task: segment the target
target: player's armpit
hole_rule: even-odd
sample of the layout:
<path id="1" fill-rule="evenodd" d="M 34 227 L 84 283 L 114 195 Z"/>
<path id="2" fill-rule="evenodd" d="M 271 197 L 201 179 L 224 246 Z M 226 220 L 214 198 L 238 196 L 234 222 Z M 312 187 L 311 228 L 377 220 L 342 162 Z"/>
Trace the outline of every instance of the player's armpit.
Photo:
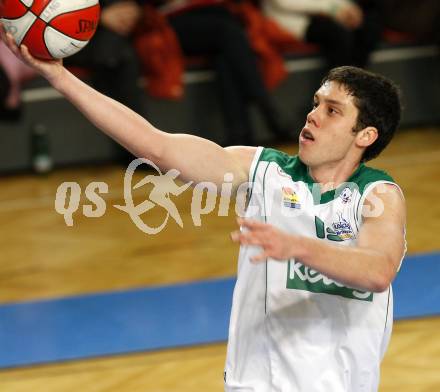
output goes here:
<path id="1" fill-rule="evenodd" d="M 163 147 L 161 151 L 156 163 L 165 170 L 176 169 L 180 172 L 180 178 L 186 181 L 192 181 L 196 184 L 200 182 L 211 182 L 220 187 L 225 182 L 232 182 L 234 190 L 242 184 L 248 182 L 248 175 L 252 160 L 256 151 L 256 147 L 249 147 L 241 146 L 224 148 L 209 140 L 196 136 L 188 134 L 165 134 L 162 139 Z"/>

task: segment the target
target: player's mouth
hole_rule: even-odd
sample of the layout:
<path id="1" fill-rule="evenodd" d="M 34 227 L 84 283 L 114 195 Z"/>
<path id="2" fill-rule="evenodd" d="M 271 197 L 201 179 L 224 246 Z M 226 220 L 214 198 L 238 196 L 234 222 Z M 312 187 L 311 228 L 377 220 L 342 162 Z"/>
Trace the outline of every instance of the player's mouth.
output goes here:
<path id="1" fill-rule="evenodd" d="M 299 142 L 303 144 L 307 144 L 311 143 L 315 141 L 315 139 L 312 133 L 309 129 L 305 128 L 303 128 L 300 134 L 299 141 Z"/>

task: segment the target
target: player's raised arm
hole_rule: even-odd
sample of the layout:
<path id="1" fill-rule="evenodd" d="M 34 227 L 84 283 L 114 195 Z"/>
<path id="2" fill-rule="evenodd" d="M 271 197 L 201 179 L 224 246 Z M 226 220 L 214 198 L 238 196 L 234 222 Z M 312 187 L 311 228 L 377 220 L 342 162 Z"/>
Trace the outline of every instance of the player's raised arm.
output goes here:
<path id="1" fill-rule="evenodd" d="M 98 92 L 77 78 L 64 68 L 60 60 L 42 61 L 35 58 L 31 55 L 25 46 L 18 48 L 10 34 L 6 34 L 2 28 L 2 38 L 14 54 L 32 67 L 48 80 L 50 84 L 64 96 L 86 116 L 94 125 L 127 149 L 136 156 L 149 159 L 164 170 L 176 169 L 180 172 L 183 179 L 196 182 L 205 181 L 210 181 L 220 185 L 224 180 L 224 174 L 232 173 L 234 177 L 233 182 L 236 187 L 248 180 L 248 171 L 255 151 L 254 147 L 224 148 L 208 140 L 188 134 L 170 134 L 159 130 L 142 117 L 120 103 Z"/>

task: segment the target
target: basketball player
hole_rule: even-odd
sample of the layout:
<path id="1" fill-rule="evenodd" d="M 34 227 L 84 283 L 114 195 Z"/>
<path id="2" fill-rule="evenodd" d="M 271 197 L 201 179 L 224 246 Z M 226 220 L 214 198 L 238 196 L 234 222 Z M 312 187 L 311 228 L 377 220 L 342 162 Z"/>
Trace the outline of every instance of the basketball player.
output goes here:
<path id="1" fill-rule="evenodd" d="M 372 392 L 378 389 L 380 364 L 389 340 L 392 324 L 392 298 L 391 283 L 398 270 L 405 251 L 405 205 L 400 189 L 386 173 L 366 167 L 363 162 L 376 157 L 391 140 L 400 118 L 400 103 L 396 87 L 384 78 L 353 67 L 342 67 L 331 70 L 314 96 L 314 103 L 299 137 L 299 155 L 292 156 L 270 149 L 239 146 L 223 148 L 210 141 L 191 135 L 166 133 L 156 128 L 141 117 L 119 103 L 95 91 L 68 72 L 60 61 L 44 62 L 34 59 L 25 47 L 18 49 L 9 35 L 6 41 L 11 50 L 42 75 L 100 129 L 138 156 L 148 158 L 165 170 L 178 169 L 185 180 L 210 181 L 220 186 L 226 173 L 233 173 L 235 187 L 250 181 L 248 204 L 241 231 L 232 234 L 234 240 L 241 242 L 237 283 L 234 292 L 225 375 L 225 391 L 292 392 Z"/>

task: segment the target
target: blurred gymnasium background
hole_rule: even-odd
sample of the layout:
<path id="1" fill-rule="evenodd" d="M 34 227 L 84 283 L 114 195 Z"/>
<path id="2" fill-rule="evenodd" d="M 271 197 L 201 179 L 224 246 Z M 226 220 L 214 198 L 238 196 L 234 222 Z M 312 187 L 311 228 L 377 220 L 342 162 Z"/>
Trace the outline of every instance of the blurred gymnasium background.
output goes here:
<path id="1" fill-rule="evenodd" d="M 229 314 L 238 247 L 229 240 L 229 233 L 236 227 L 232 204 L 228 217 L 218 217 L 218 204 L 212 213 L 201 217 L 201 227 L 195 226 L 190 215 L 191 189 L 173 199 L 183 220 L 183 229 L 171 218 L 160 234 L 148 235 L 139 230 L 127 214 L 112 206 L 124 204 L 123 181 L 126 165 L 113 163 L 122 153 L 111 141 L 99 133 L 74 109 L 41 80 L 35 79 L 23 91 L 24 115 L 17 123 L 0 122 L 0 280 L 0 391 L 168 391 L 221 391 Z M 396 322 L 390 346 L 382 366 L 381 391 L 440 391 L 440 243 L 439 239 L 440 225 L 440 58 L 437 46 L 404 44 L 382 47 L 374 53 L 371 69 L 391 77 L 403 90 L 405 109 L 401 129 L 383 155 L 369 164 L 387 170 L 403 188 L 408 206 L 407 238 L 408 254 L 394 285 Z M 221 143 L 221 124 L 211 71 L 198 69 L 185 72 L 186 93 L 180 102 L 161 101 L 146 97 L 147 117 L 161 129 L 176 131 L 192 131 Z M 307 54 L 288 58 L 287 64 L 290 71 L 288 80 L 273 93 L 284 114 L 300 127 L 313 90 L 318 86 L 322 62 L 319 56 Z M 65 181 L 78 183 L 82 191 L 78 210 L 73 215 L 73 226 L 69 227 L 55 209 L 56 189 Z M 85 188 L 92 182 L 106 182 L 110 191 L 104 195 L 106 213 L 97 219 L 84 216 L 82 207 L 90 202 L 85 196 Z M 43 174 L 35 174 L 35 149 L 42 146 L 54 168 Z M 143 218 L 148 225 L 157 226 L 166 218 L 164 210 L 156 206 Z M 259 143 L 265 143 L 268 137 L 254 112 Z M 134 192 L 135 204 L 147 199 L 148 189 Z M 296 153 L 295 141 L 276 146 L 291 153 Z M 140 181 L 148 172 L 140 170 L 134 176 Z"/>

